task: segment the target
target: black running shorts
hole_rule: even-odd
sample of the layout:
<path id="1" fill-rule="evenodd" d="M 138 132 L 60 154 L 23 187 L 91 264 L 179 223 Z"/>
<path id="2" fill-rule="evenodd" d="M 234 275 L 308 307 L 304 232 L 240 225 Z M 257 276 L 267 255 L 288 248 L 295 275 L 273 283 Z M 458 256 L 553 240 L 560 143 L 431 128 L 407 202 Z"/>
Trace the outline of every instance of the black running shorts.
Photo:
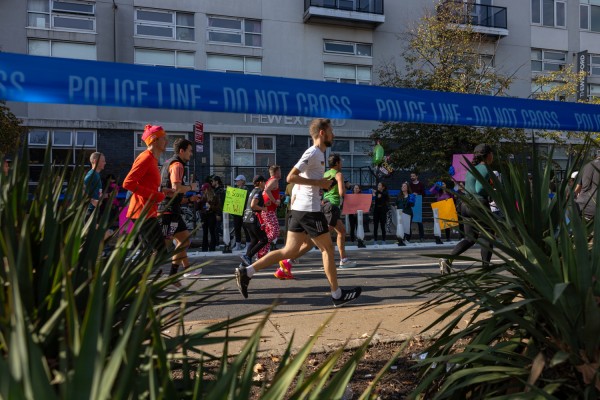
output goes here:
<path id="1" fill-rule="evenodd" d="M 341 218 L 341 211 L 339 207 L 331 203 L 326 201 L 322 206 L 322 210 L 324 214 L 329 226 L 334 227 L 337 225 L 337 221 Z"/>
<path id="2" fill-rule="evenodd" d="M 163 213 L 159 218 L 160 225 L 164 239 L 171 240 L 175 234 L 180 232 L 187 231 L 187 227 L 181 215 L 179 214 L 171 214 Z"/>
<path id="3" fill-rule="evenodd" d="M 289 218 L 288 230 L 292 232 L 306 232 L 311 237 L 316 237 L 329 232 L 328 224 L 324 214 L 319 211 L 315 212 L 297 211 L 292 209 L 290 220 Z"/>

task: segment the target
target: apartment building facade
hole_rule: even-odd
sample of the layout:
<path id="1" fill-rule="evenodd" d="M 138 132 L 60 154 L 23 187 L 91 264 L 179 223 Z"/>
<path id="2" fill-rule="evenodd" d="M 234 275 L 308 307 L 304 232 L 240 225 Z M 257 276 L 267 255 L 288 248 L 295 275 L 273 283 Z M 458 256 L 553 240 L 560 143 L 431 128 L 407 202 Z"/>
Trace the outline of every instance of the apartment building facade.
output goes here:
<path id="1" fill-rule="evenodd" d="M 401 34 L 416 24 L 427 8 L 431 10 L 438 1 L 425 0 L 176 0 L 167 2 L 154 0 L 4 0 L 0 4 L 0 51 L 26 54 L 172 67 L 175 74 L 179 67 L 223 72 L 224 81 L 230 73 L 251 74 L 338 82 L 360 85 L 378 85 L 378 70 L 388 62 L 403 66 Z M 50 142 L 53 161 L 63 162 L 70 149 L 73 153 L 67 163 L 74 164 L 82 152 L 102 151 L 108 157 L 106 172 L 123 177 L 133 160 L 145 147 L 140 138 L 146 123 L 164 125 L 172 141 L 179 136 L 194 139 L 193 131 L 195 122 L 202 122 L 204 133 L 189 170 L 201 176 L 217 172 L 229 184 L 238 173 L 249 176 L 266 172 L 266 166 L 277 163 L 287 170 L 310 143 L 307 128 L 310 118 L 280 116 L 46 104 L 10 103 L 11 110 L 30 128 L 28 150 L 31 160 L 33 181 Z M 489 39 L 482 52 L 499 72 L 515 76 L 510 95 L 525 98 L 535 96 L 538 89 L 531 82 L 535 74 L 559 69 L 584 57 L 588 75 L 586 94 L 600 96 L 600 0 L 468 0 L 463 2 L 466 19 Z M 370 162 L 369 151 L 373 148 L 368 136 L 379 124 L 372 121 L 334 120 L 336 140 L 333 150 L 341 154 L 352 182 L 367 183 L 366 168 Z M 563 164 L 566 158 L 559 148 L 558 161 Z"/>

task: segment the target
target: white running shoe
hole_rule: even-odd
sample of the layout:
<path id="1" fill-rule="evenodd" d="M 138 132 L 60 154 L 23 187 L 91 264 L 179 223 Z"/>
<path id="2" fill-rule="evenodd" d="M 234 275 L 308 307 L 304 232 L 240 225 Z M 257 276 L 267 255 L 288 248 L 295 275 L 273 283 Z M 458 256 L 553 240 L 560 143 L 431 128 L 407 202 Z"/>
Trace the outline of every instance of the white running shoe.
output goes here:
<path id="1" fill-rule="evenodd" d="M 357 265 L 356 261 L 352 260 L 350 260 L 347 258 L 345 259 L 340 261 L 339 267 L 342 268 L 351 268 L 356 266 Z"/>
<path id="2" fill-rule="evenodd" d="M 200 268 L 195 270 L 194 270 L 183 274 L 183 278 L 190 279 L 196 279 L 201 277 L 202 272 L 202 268 Z"/>

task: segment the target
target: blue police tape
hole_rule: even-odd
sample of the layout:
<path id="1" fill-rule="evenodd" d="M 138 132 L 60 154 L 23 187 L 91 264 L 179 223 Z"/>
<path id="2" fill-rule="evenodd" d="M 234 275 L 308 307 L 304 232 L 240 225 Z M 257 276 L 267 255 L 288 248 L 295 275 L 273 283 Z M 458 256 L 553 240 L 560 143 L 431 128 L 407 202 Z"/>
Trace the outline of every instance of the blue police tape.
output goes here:
<path id="1" fill-rule="evenodd" d="M 332 83 L 328 82 L 213 72 L 93 61 L 53 58 L 6 53 L 0 53 L 0 98 L 8 101 L 170 109 L 333 118 L 441 124 L 583 131 L 600 131 L 600 107 L 596 105 L 450 93 L 420 90 Z"/>

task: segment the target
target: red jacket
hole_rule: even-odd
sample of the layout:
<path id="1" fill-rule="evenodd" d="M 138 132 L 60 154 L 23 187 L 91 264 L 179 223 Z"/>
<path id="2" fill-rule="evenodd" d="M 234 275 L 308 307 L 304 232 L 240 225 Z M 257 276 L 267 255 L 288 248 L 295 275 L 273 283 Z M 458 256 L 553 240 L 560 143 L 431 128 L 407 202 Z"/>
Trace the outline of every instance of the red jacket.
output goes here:
<path id="1" fill-rule="evenodd" d="M 166 197 L 163 193 L 159 191 L 161 180 L 160 172 L 158 166 L 158 161 L 154 156 L 151 151 L 145 150 L 136 158 L 131 169 L 123 183 L 123 187 L 133 193 L 128 207 L 127 217 L 133 219 L 138 219 L 144 207 L 149 203 L 151 206 L 146 218 L 153 218 L 157 217 L 157 205 Z"/>

